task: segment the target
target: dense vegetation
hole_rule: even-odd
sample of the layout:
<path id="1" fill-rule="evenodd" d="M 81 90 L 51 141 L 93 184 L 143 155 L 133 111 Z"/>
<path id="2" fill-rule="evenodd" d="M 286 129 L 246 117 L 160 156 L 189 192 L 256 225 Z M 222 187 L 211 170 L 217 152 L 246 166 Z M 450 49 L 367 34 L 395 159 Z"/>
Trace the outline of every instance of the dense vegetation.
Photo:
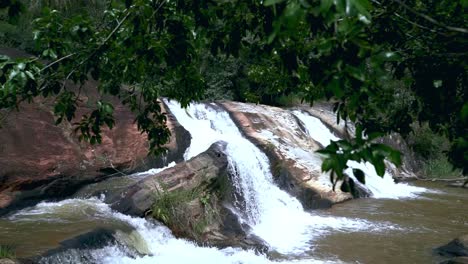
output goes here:
<path id="1" fill-rule="evenodd" d="M 334 103 L 337 120 L 353 121 L 356 126 L 355 140 L 334 142 L 320 152 L 327 156 L 321 169 L 331 172 L 333 183 L 342 178 L 347 160 L 368 161 L 373 163 L 381 176 L 385 172 L 384 158 L 399 164 L 400 154 L 388 146 L 375 143 L 375 139 L 395 131 L 409 136 L 416 122 L 447 139 L 446 159 L 466 173 L 468 169 L 467 36 L 468 0 L 390 0 L 386 1 L 352 0 L 276 0 L 254 1 L 179 0 L 71 1 L 10 0 L 2 2 L 3 13 L 2 32 L 3 45 L 21 46 L 37 56 L 30 59 L 13 60 L 4 56 L 0 57 L 0 109 L 18 109 L 20 104 L 40 96 L 56 96 L 54 111 L 58 122 L 80 120 L 75 125 L 79 138 L 93 144 L 101 141 L 101 126 L 114 126 L 113 105 L 104 100 L 97 101 L 94 110 L 88 115 L 75 117 L 76 104 L 84 83 L 89 79 L 99 80 L 98 93 L 117 97 L 135 113 L 139 129 L 148 135 L 151 153 L 158 154 L 164 151 L 162 147 L 169 137 L 164 115 L 156 99 L 161 96 L 177 99 L 185 106 L 193 100 L 220 98 L 269 104 L 285 104 L 299 100 L 309 103 L 319 100 L 328 100 Z M 79 90 L 69 89 L 67 83 L 78 83 Z M 364 181 L 361 171 L 355 170 L 356 177 Z"/>

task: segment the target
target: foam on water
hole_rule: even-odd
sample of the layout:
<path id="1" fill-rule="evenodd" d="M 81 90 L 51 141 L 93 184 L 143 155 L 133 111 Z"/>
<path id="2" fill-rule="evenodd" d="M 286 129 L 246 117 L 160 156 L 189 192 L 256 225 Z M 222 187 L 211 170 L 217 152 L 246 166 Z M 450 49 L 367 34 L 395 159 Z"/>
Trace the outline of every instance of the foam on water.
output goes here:
<path id="1" fill-rule="evenodd" d="M 270 247 L 274 250 L 284 254 L 298 254 L 311 249 L 313 238 L 335 229 L 342 230 L 365 230 L 377 226 L 384 229 L 385 224 L 379 223 L 371 223 L 357 219 L 338 218 L 314 216 L 304 211 L 302 206 L 298 200 L 278 188 L 273 181 L 267 156 L 252 143 L 243 136 L 227 112 L 219 109 L 212 105 L 200 104 L 193 104 L 186 110 L 182 109 L 177 102 L 167 102 L 168 106 L 179 122 L 192 136 L 188 158 L 204 151 L 213 143 L 219 140 L 223 140 L 228 143 L 226 148 L 230 168 L 233 175 L 233 182 L 238 192 L 243 196 L 244 203 L 235 204 L 237 210 L 241 213 L 252 228 L 253 233 L 257 235 L 269 243 Z"/>
<path id="2" fill-rule="evenodd" d="M 8 217 L 8 220 L 13 221 L 33 221 L 56 222 L 64 223 L 65 222 L 71 222 L 86 216 L 96 219 L 101 217 L 106 219 L 108 211 L 110 213 L 110 208 L 99 199 L 95 198 L 85 199 L 74 198 L 76 199 L 69 199 L 57 202 L 42 202 L 32 207 L 29 207 L 18 211 Z"/>
<path id="3" fill-rule="evenodd" d="M 110 207 L 99 199 L 95 198 L 88 199 L 70 199 L 58 202 L 44 202 L 30 208 L 22 210 L 14 215 L 18 218 L 25 217 L 32 214 L 51 215 L 59 216 L 64 208 L 72 208 L 76 209 L 81 208 L 77 212 L 92 211 L 94 216 L 109 221 L 121 221 L 134 228 L 143 239 L 150 254 L 142 256 L 140 255 L 129 255 L 129 250 L 125 250 L 125 245 L 108 245 L 98 249 L 84 250 L 71 249 L 61 253 L 42 259 L 39 263 L 59 263 L 63 264 L 70 263 L 78 264 L 83 263 L 90 263 L 129 264 L 133 263 L 138 264 L 146 263 L 173 264 L 197 263 L 204 264 L 227 264 L 254 263 L 258 264 L 281 263 L 286 263 L 283 261 L 274 261 L 270 260 L 264 255 L 258 254 L 253 251 L 234 248 L 226 248 L 221 250 L 213 247 L 201 247 L 187 240 L 175 238 L 168 228 L 156 222 L 150 222 L 142 218 L 136 218 L 113 211 Z M 287 263 L 338 263 L 334 261 L 325 261 L 310 259 L 307 260 L 287 261 Z"/>
<path id="4" fill-rule="evenodd" d="M 58 202 L 42 202 L 33 207 L 23 209 L 10 216 L 11 221 L 63 221 L 67 219 L 76 219 L 78 215 L 103 221 L 118 221 L 132 228 L 144 245 L 139 246 L 150 254 L 141 255 L 133 252 L 130 245 L 125 245 L 136 239 L 124 239 L 118 244 L 109 244 L 97 249 L 76 250 L 72 249 L 63 254 L 44 259 L 43 263 L 188 263 L 216 264 L 221 263 L 340 263 L 339 260 L 318 261 L 303 253 L 312 250 L 314 238 L 334 232 L 355 232 L 364 231 L 381 232 L 387 230 L 403 230 L 399 227 L 387 222 L 372 222 L 356 218 L 321 216 L 305 212 L 299 201 L 277 187 L 273 181 L 267 156 L 243 136 L 226 111 L 218 109 L 215 105 L 195 104 L 186 110 L 175 102 L 166 102 L 170 109 L 177 119 L 190 133 L 192 137 L 191 145 L 185 154 L 185 159 L 189 159 L 206 150 L 213 143 L 219 140 L 227 141 L 226 149 L 235 187 L 242 197 L 234 206 L 237 211 L 252 228 L 252 232 L 266 241 L 272 249 L 287 256 L 288 260 L 270 260 L 264 255 L 252 251 L 235 248 L 220 249 L 209 247 L 201 247 L 187 240 L 175 238 L 169 229 L 159 223 L 122 214 L 114 211 L 99 198 L 82 199 L 70 199 Z M 315 140 L 327 143 L 335 136 L 320 123 L 315 120 L 312 127 L 307 126 L 310 133 L 321 133 Z M 369 186 L 374 186 L 370 180 Z M 361 164 L 352 166 L 366 166 Z"/>
<path id="5" fill-rule="evenodd" d="M 412 186 L 405 184 L 396 184 L 389 173 L 385 173 L 384 177 L 378 176 L 373 165 L 367 162 L 365 163 L 360 163 L 353 161 L 348 161 L 347 165 L 351 167 L 346 170 L 347 174 L 354 178 L 352 171 L 352 169 L 360 169 L 366 174 L 366 181 L 365 188 L 372 192 L 372 197 L 377 198 L 387 198 L 391 199 L 406 198 L 414 198 L 420 193 L 429 191 L 425 188 Z M 341 138 L 336 137 L 319 119 L 301 111 L 296 110 L 292 113 L 303 122 L 309 135 L 316 141 L 326 147 L 332 141 L 337 141 Z"/>
<path id="6" fill-rule="evenodd" d="M 147 176 L 156 174 L 164 170 L 175 166 L 177 164 L 173 161 L 166 166 L 162 168 L 156 168 L 150 169 L 146 171 L 137 173 L 130 175 L 131 177 L 138 178 Z"/>
<path id="7" fill-rule="evenodd" d="M 178 121 L 190 134 L 192 138 L 191 140 L 192 144 L 189 147 L 184 154 L 184 159 L 187 160 L 197 155 L 206 150 L 215 142 L 219 140 L 219 133 L 217 133 L 211 128 L 211 124 L 210 120 L 204 119 L 197 116 L 197 112 L 194 106 L 188 107 L 187 109 L 183 109 L 178 102 L 165 100 L 164 101 Z M 192 143 L 196 142 L 196 144 Z"/>

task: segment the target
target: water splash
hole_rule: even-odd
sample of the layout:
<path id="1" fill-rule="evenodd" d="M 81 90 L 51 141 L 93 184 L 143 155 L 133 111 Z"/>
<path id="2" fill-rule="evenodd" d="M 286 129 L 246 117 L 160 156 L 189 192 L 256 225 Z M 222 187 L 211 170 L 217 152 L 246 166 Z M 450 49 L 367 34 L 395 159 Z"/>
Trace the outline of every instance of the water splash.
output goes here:
<path id="1" fill-rule="evenodd" d="M 277 187 L 273 182 L 268 157 L 252 143 L 243 136 L 227 112 L 212 104 L 192 104 L 184 111 L 177 102 L 166 102 L 172 112 L 183 127 L 192 134 L 192 139 L 187 158 L 205 151 L 211 144 L 221 139 L 228 143 L 226 149 L 233 179 L 233 183 L 245 202 L 235 204 L 237 211 L 241 212 L 246 218 L 247 223 L 252 227 L 252 232 L 268 242 L 272 249 L 283 254 L 300 254 L 305 251 L 310 250 L 314 237 L 318 237 L 334 229 L 351 230 L 364 230 L 376 225 L 381 226 L 381 224 L 370 223 L 357 219 L 323 217 L 319 216 L 314 216 L 306 212 L 299 201 Z"/>
<path id="2" fill-rule="evenodd" d="M 180 263 L 225 264 L 256 263 L 260 264 L 281 263 L 339 263 L 334 261 L 323 261 L 314 259 L 286 261 L 275 261 L 268 259 L 265 255 L 259 254 L 253 251 L 234 248 L 219 249 L 211 247 L 201 247 L 187 240 L 175 238 L 168 228 L 156 222 L 150 222 L 145 219 L 128 216 L 114 211 L 100 199 L 92 198 L 88 199 L 70 199 L 58 202 L 44 202 L 30 208 L 22 210 L 15 214 L 15 218 L 27 219 L 33 215 L 54 215 L 60 218 L 64 209 L 75 209 L 79 212 L 92 211 L 94 216 L 87 214 L 81 217 L 94 217 L 101 221 L 119 221 L 134 229 L 145 244 L 139 247 L 145 247 L 149 254 L 145 255 L 133 254 L 131 247 L 136 245 L 120 244 L 110 244 L 97 249 L 72 249 L 41 259 L 39 263 L 82 264 L 99 263 L 104 264 L 131 263 L 140 264 L 144 263 L 175 264 Z M 126 239 L 122 241 L 135 241 Z"/>
<path id="3" fill-rule="evenodd" d="M 383 178 L 378 176 L 373 165 L 367 162 L 365 163 L 360 163 L 353 161 L 348 161 L 347 165 L 350 167 L 345 171 L 350 177 L 354 178 L 352 171 L 352 169 L 360 169 L 366 174 L 366 181 L 365 188 L 369 190 L 374 198 L 387 198 L 391 199 L 406 198 L 412 198 L 417 197 L 419 193 L 427 192 L 428 190 L 424 188 L 407 185 L 402 183 L 396 184 L 390 174 L 386 172 Z M 305 126 L 308 135 L 321 144 L 321 145 L 326 146 L 332 141 L 337 141 L 341 138 L 336 137 L 319 119 L 301 111 L 296 110 L 292 113 L 301 120 Z M 359 182 L 355 179 L 356 182 Z"/>
<path id="4" fill-rule="evenodd" d="M 156 174 L 167 169 L 175 166 L 177 164 L 173 161 L 166 166 L 161 168 L 156 168 L 150 169 L 146 171 L 137 173 L 130 175 L 130 177 L 139 179 L 139 178 L 147 176 Z"/>

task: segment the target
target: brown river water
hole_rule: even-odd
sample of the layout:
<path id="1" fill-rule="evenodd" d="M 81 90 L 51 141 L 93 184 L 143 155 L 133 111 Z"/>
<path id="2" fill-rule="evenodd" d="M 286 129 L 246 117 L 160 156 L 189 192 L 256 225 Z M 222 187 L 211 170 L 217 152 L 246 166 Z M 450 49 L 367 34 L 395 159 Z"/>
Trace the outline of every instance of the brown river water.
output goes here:
<path id="1" fill-rule="evenodd" d="M 438 263 L 444 259 L 432 253 L 433 248 L 446 243 L 454 238 L 463 234 L 468 234 L 468 190 L 459 188 L 447 187 L 443 184 L 431 182 L 418 182 L 414 185 L 425 187 L 430 191 L 411 199 L 358 199 L 339 204 L 328 210 L 313 211 L 313 214 L 326 217 L 342 217 L 363 219 L 370 223 L 379 222 L 395 227 L 380 231 L 373 229 L 348 232 L 342 231 L 330 232 L 313 240 L 313 248 L 307 254 L 315 259 L 335 261 L 349 263 Z M 17 257 L 31 257 L 57 247 L 61 241 L 71 238 L 98 228 L 104 228 L 131 233 L 132 229 L 125 221 L 109 217 L 108 209 L 96 208 L 92 201 L 86 200 L 71 200 L 49 212 L 43 208 L 39 210 L 31 208 L 12 215 L 0 218 L 0 245 L 10 245 L 15 246 Z"/>
<path id="2" fill-rule="evenodd" d="M 433 255 L 432 248 L 442 245 L 459 236 L 468 233 L 468 189 L 449 187 L 439 183 L 427 182 L 420 182 L 416 185 L 425 187 L 431 190 L 437 190 L 437 193 L 424 193 L 419 198 L 398 200 L 390 199 L 359 199 L 336 205 L 332 209 L 320 212 L 324 215 L 358 217 L 373 221 L 387 221 L 399 226 L 404 230 L 392 230 L 381 232 L 355 232 L 351 234 L 343 233 L 330 234 L 322 239 L 317 240 L 315 252 L 325 256 L 329 254 L 337 256 L 342 261 L 354 263 L 437 263 L 444 259 Z"/>

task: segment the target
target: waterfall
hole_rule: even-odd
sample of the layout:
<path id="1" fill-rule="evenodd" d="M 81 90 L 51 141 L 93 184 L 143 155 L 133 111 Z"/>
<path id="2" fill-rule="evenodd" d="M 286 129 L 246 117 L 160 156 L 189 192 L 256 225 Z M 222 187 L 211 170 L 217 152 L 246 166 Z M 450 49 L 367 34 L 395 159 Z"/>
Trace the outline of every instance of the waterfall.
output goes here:
<path id="1" fill-rule="evenodd" d="M 420 187 L 410 186 L 402 183 L 396 184 L 390 174 L 386 172 L 383 177 L 378 176 L 373 165 L 367 162 L 363 163 L 364 162 L 359 163 L 355 161 L 348 161 L 349 168 L 345 171 L 350 177 L 354 178 L 352 171 L 352 169 L 360 169 L 366 174 L 366 184 L 363 186 L 366 188 L 372 193 L 372 197 L 377 198 L 389 198 L 391 199 L 406 198 L 416 197 L 418 193 L 426 192 L 428 190 Z M 337 137 L 322 123 L 321 120 L 302 111 L 296 110 L 292 112 L 305 126 L 307 134 L 314 140 L 318 142 L 323 146 L 327 146 L 332 141 L 337 141 L 341 139 Z M 359 182 L 355 179 L 356 182 Z"/>
<path id="2" fill-rule="evenodd" d="M 273 260 L 252 251 L 229 247 L 224 249 L 199 246 L 192 242 L 174 237 L 170 230 L 158 222 L 126 215 L 114 211 L 103 202 L 104 198 L 77 198 L 56 202 L 43 202 L 32 207 L 21 210 L 10 216 L 9 220 L 16 223 L 30 222 L 36 224 L 46 223 L 55 226 L 54 230 L 65 230 L 87 226 L 92 221 L 96 227 L 104 227 L 116 230 L 113 235 L 114 241 L 92 248 L 69 249 L 41 259 L 40 263 L 82 264 L 101 263 L 201 263 L 205 264 L 214 263 L 228 264 L 249 263 L 342 263 L 333 256 L 327 256 L 327 261 L 317 260 L 311 257 L 316 239 L 337 232 L 383 232 L 389 230 L 402 230 L 399 226 L 386 222 L 369 221 L 357 218 L 353 218 L 326 216 L 304 211 L 300 202 L 276 186 L 271 175 L 269 160 L 263 152 L 243 136 L 227 112 L 221 109 L 215 104 L 193 104 L 185 110 L 176 102 L 165 102 L 179 122 L 192 136 L 191 144 L 183 157 L 187 160 L 208 149 L 211 144 L 220 140 L 227 142 L 226 151 L 234 187 L 241 198 L 234 202 L 233 209 L 245 223 L 251 227 L 250 232 L 265 240 L 269 245 L 271 250 L 278 253 Z M 310 134 L 314 134 L 316 140 L 324 143 L 338 139 L 318 120 L 299 112 L 294 112 L 305 124 Z M 145 173 L 128 176 L 133 179 L 144 177 Z M 381 179 L 367 172 L 372 168 L 367 168 L 366 173 L 373 179 Z M 368 164 L 350 164 L 354 166 L 365 166 Z M 369 179 L 369 185 L 380 185 L 374 183 Z M 152 173 L 160 171 L 156 168 Z"/>
<path id="3" fill-rule="evenodd" d="M 371 228 L 376 225 L 359 220 L 343 218 L 321 217 L 312 215 L 306 212 L 299 201 L 277 187 L 273 182 L 268 157 L 252 143 L 244 137 L 230 117 L 228 113 L 213 104 L 193 104 L 185 110 L 176 102 L 165 101 L 171 111 L 179 122 L 192 136 L 191 144 L 186 153 L 186 158 L 192 157 L 204 151 L 213 143 L 221 139 L 228 143 L 226 150 L 233 179 L 233 183 L 245 202 L 235 204 L 237 211 L 252 228 L 252 232 L 268 242 L 272 249 L 284 254 L 299 253 L 309 250 L 312 246 L 312 238 L 319 236 L 331 228 L 336 229 L 358 230 Z"/>
<path id="4" fill-rule="evenodd" d="M 39 224 L 43 222 L 63 224 L 65 219 L 72 213 L 75 221 L 92 221 L 112 223 L 126 226 L 134 230 L 131 234 L 133 239 L 123 239 L 118 243 L 111 243 L 96 249 L 70 249 L 42 259 L 38 263 L 45 264 L 89 264 L 93 263 L 108 264 L 142 264 L 146 263 L 173 264 L 193 263 L 198 264 L 227 264 L 250 263 L 262 264 L 275 263 L 282 263 L 282 261 L 272 261 L 263 256 L 250 251 L 232 248 L 219 249 L 210 247 L 201 247 L 189 241 L 175 238 L 168 228 L 156 222 L 150 222 L 145 219 L 128 216 L 114 211 L 100 199 L 94 198 L 87 199 L 70 199 L 58 202 L 43 202 L 33 207 L 22 210 L 11 216 L 11 220 L 24 223 L 29 221 Z M 332 262 L 309 259 L 305 262 L 294 261 L 294 263 L 334 263 Z M 135 252 L 135 246 L 140 251 L 149 251 L 144 256 Z M 131 240 L 135 244 L 125 244 Z M 69 223 L 72 225 L 77 223 Z"/>
<path id="5" fill-rule="evenodd" d="M 62 233 L 70 229 L 79 228 L 86 223 L 88 227 L 93 226 L 116 230 L 114 236 L 117 242 L 104 243 L 95 248 L 72 248 L 50 255 L 39 260 L 39 264 L 154 264 L 182 264 L 186 263 L 201 264 L 244 264 L 253 263 L 257 264 L 288 263 L 306 264 L 321 263 L 343 263 L 338 260 L 318 260 L 306 255 L 301 257 L 273 260 L 269 259 L 264 255 L 260 255 L 252 251 L 233 248 L 218 249 L 213 247 L 201 247 L 192 242 L 174 237 L 170 230 L 157 222 L 122 214 L 114 211 L 100 198 L 81 199 L 75 198 L 56 202 L 42 202 L 32 207 L 23 209 L 8 217 L 8 220 L 22 226 L 35 225 L 36 229 L 46 225 L 44 230 L 52 237 L 54 232 Z M 316 231 L 332 227 L 334 231 L 340 231 L 347 232 L 351 229 L 364 230 L 371 232 L 399 228 L 391 225 L 381 225 L 365 221 L 354 221 L 336 217 L 312 217 L 308 220 L 316 222 Z M 287 240 L 290 234 L 285 234 L 280 229 L 284 226 L 277 226 L 269 231 L 277 234 Z M 343 225 L 343 221 L 348 221 L 348 226 Z M 52 230 L 50 226 L 55 226 Z"/>

